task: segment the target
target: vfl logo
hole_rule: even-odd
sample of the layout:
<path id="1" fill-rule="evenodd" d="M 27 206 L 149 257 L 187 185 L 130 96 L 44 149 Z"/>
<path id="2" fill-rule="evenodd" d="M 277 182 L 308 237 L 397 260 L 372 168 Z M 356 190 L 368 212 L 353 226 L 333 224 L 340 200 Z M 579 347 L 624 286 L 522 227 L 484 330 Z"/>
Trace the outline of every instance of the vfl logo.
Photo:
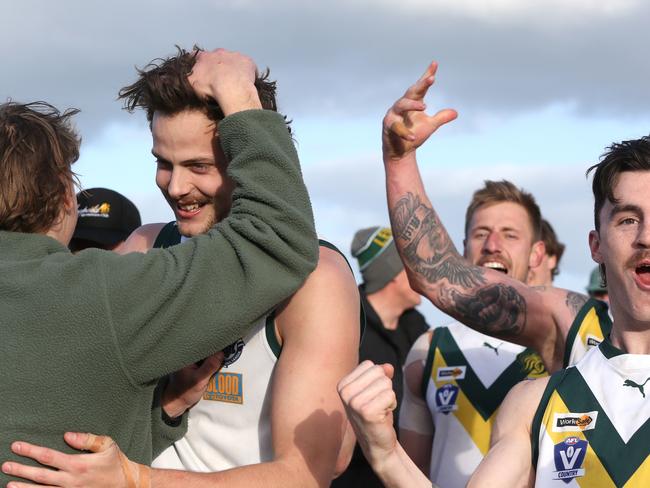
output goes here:
<path id="1" fill-rule="evenodd" d="M 588 335 L 587 338 L 586 344 L 588 348 L 597 347 L 602 341 L 598 338 L 592 335 Z"/>
<path id="2" fill-rule="evenodd" d="M 227 367 L 237 361 L 241 355 L 245 345 L 244 340 L 240 338 L 234 343 L 230 345 L 223 349 L 224 354 L 224 358 L 223 367 Z"/>
<path id="3" fill-rule="evenodd" d="M 457 386 L 450 384 L 446 384 L 437 389 L 435 396 L 436 407 L 438 411 L 444 414 L 447 414 L 458 409 L 456 402 L 459 390 Z"/>
<path id="4" fill-rule="evenodd" d="M 647 382 L 650 381 L 650 378 L 647 378 L 643 384 L 639 384 L 633 381 L 634 380 L 627 379 L 624 381 L 623 386 L 631 387 L 639 389 L 640 393 L 642 394 L 643 398 L 645 398 L 644 387 Z"/>
<path id="5" fill-rule="evenodd" d="M 236 373 L 217 372 L 210 380 L 207 388 L 203 395 L 203 399 L 213 401 L 219 401 L 228 403 L 243 404 L 243 378 L 242 374 Z"/>
<path id="6" fill-rule="evenodd" d="M 466 372 L 466 366 L 450 366 L 446 367 L 441 367 L 437 369 L 436 374 L 436 381 L 446 381 L 461 380 L 465 378 Z"/>
<path id="7" fill-rule="evenodd" d="M 557 476 L 556 480 L 561 480 L 568 484 L 571 480 L 585 475 L 585 469 L 581 468 L 583 462 L 587 451 L 588 443 L 586 440 L 582 440 L 577 437 L 567 437 L 564 441 L 559 443 L 554 446 L 554 460 Z"/>
<path id="8" fill-rule="evenodd" d="M 483 345 L 484 346 L 488 348 L 493 350 L 498 357 L 499 353 L 498 349 L 502 344 L 503 346 L 503 342 L 502 342 L 498 345 L 495 347 L 488 343 L 489 342 L 484 342 Z"/>
<path id="9" fill-rule="evenodd" d="M 555 413 L 552 428 L 552 432 L 577 432 L 595 429 L 598 413 L 598 411 L 590 411 L 592 412 L 578 413 Z"/>

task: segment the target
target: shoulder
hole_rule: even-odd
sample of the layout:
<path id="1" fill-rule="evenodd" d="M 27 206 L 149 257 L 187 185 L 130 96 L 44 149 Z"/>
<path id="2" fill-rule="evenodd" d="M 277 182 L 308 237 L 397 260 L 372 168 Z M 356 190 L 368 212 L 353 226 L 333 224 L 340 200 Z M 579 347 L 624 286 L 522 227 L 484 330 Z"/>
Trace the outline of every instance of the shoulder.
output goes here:
<path id="1" fill-rule="evenodd" d="M 337 251 L 320 245 L 319 252 L 319 260 L 315 269 L 297 291 L 279 307 L 276 317 L 276 322 L 281 337 L 286 338 L 286 334 L 295 326 L 307 329 L 315 327 L 322 327 L 325 322 L 329 330 L 335 330 L 347 325 L 345 319 L 342 324 L 340 318 L 354 318 L 356 326 L 354 331 L 359 334 L 359 311 L 360 303 L 359 294 L 353 274 L 344 257 Z M 309 319 L 303 322 L 294 319 L 302 316 Z"/>
<path id="2" fill-rule="evenodd" d="M 508 393 L 498 411 L 497 419 L 498 429 L 503 430 L 505 424 L 510 424 L 515 423 L 522 427 L 524 424 L 528 430 L 530 430 L 533 418 L 542 398 L 544 392 L 549 381 L 549 376 L 532 380 L 525 380 L 515 385 Z"/>
<path id="3" fill-rule="evenodd" d="M 144 253 L 151 249 L 158 235 L 166 223 L 154 223 L 152 224 L 146 224 L 138 228 L 132 232 L 124 244 L 120 253 L 124 254 L 132 252 L 139 252 Z"/>
<path id="4" fill-rule="evenodd" d="M 424 374 L 425 374 L 426 363 L 434 331 L 429 330 L 418 337 L 411 348 L 406 359 L 404 367 L 404 380 L 411 393 L 418 397 L 422 396 L 421 388 Z"/>

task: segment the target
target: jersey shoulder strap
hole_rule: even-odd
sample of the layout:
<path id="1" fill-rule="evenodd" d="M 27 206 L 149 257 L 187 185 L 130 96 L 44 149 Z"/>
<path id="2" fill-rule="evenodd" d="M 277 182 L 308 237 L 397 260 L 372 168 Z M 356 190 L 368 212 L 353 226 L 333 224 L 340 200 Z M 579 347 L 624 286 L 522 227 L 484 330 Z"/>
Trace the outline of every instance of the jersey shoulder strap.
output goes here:
<path id="1" fill-rule="evenodd" d="M 426 400 L 426 397 L 430 376 L 431 378 L 435 356 L 435 352 L 438 345 L 438 339 L 440 335 L 441 330 L 448 328 L 446 327 L 439 327 L 431 329 L 431 340 L 425 364 L 422 377 L 421 390 L 422 394 L 422 398 Z"/>
<path id="2" fill-rule="evenodd" d="M 175 220 L 165 225 L 160 231 L 153 245 L 153 248 L 165 248 L 181 243 L 181 236 L 179 232 Z"/>
<path id="3" fill-rule="evenodd" d="M 592 310 L 595 314 L 602 337 L 605 338 L 609 335 L 612 326 L 612 322 L 608 312 L 608 306 L 605 302 L 593 298 L 589 298 L 582 307 L 574 319 L 568 332 L 565 344 L 565 350 L 563 360 L 563 369 L 571 366 L 570 361 L 573 348 L 575 341 L 579 340 L 581 328 L 590 326 L 586 320 Z"/>

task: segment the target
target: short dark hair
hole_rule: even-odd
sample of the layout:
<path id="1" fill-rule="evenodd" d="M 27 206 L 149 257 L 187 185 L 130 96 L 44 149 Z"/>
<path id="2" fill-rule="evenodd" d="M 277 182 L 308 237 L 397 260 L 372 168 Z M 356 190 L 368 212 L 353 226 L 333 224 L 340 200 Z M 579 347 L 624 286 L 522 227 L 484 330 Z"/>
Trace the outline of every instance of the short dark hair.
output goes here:
<path id="1" fill-rule="evenodd" d="M 156 111 L 168 115 L 173 115 L 188 109 L 193 109 L 201 111 L 211 120 L 217 122 L 224 118 L 223 110 L 213 98 L 203 99 L 197 95 L 188 80 L 194 66 L 198 53 L 203 50 L 197 46 L 190 52 L 176 46 L 177 50 L 176 55 L 165 58 L 157 58 L 153 60 L 142 69 L 137 69 L 139 77 L 137 81 L 132 84 L 122 88 L 119 92 L 118 98 L 124 100 L 125 109 L 131 112 L 138 108 L 143 108 L 150 124 Z M 277 112 L 276 91 L 276 82 L 269 80 L 270 72 L 268 68 L 261 75 L 256 75 L 255 84 L 263 108 Z M 285 115 L 285 120 L 290 132 L 289 123 Z"/>
<path id="2" fill-rule="evenodd" d="M 594 221 L 596 232 L 600 227 L 599 214 L 607 199 L 612 203 L 618 203 L 613 194 L 620 173 L 628 171 L 650 170 L 650 136 L 646 136 L 639 139 L 623 141 L 619 143 L 613 143 L 600 158 L 600 162 L 589 167 L 586 172 L 587 177 L 594 170 L 592 186 L 594 198 Z"/>
<path id="3" fill-rule="evenodd" d="M 541 213 L 533 195 L 518 188 L 511 182 L 506 180 L 496 181 L 486 180 L 483 187 L 475 192 L 469 205 L 466 212 L 465 225 L 465 234 L 467 235 L 471 218 L 478 208 L 504 202 L 511 202 L 519 204 L 525 209 L 528 214 L 533 232 L 533 242 L 540 240 L 541 236 Z"/>
<path id="4" fill-rule="evenodd" d="M 81 140 L 71 124 L 70 118 L 78 113 L 78 109 L 68 109 L 62 113 L 52 105 L 41 101 L 23 104 L 10 101 L 0 105 L 0 179 L 2 186 L 0 193 L 0 229 L 8 231 L 31 233 L 46 232 L 55 224 L 65 203 L 66 196 L 73 195 L 71 187 L 76 182 L 76 176 L 71 169 L 71 165 L 78 159 Z"/>
<path id="5" fill-rule="evenodd" d="M 545 245 L 547 256 L 556 256 L 556 265 L 552 272 L 552 277 L 555 277 L 560 273 L 559 264 L 565 249 L 565 245 L 559 241 L 553 228 L 546 219 L 542 219 L 541 224 L 541 239 Z"/>

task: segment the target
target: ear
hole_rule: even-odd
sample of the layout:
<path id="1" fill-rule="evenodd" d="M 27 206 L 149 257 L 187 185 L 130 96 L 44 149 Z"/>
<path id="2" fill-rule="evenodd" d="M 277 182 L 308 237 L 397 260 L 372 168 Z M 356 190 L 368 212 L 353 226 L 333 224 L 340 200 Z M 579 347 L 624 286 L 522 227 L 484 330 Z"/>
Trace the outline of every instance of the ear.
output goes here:
<path id="1" fill-rule="evenodd" d="M 545 243 L 542 240 L 534 242 L 531 248 L 531 252 L 529 258 L 529 268 L 534 268 L 539 267 L 541 263 L 544 256 L 546 252 Z"/>
<path id="2" fill-rule="evenodd" d="M 547 261 L 548 263 L 548 269 L 552 271 L 553 270 L 557 267 L 557 257 L 555 256 L 549 256 Z"/>
<path id="3" fill-rule="evenodd" d="M 66 214 L 70 214 L 77 211 L 78 206 L 74 184 L 70 184 L 69 189 L 65 196 L 64 201 L 64 206 Z"/>
<path id="4" fill-rule="evenodd" d="M 589 234 L 589 245 L 591 253 L 592 258 L 596 263 L 601 264 L 603 263 L 603 258 L 600 249 L 600 237 L 598 231 L 592 230 Z"/>

